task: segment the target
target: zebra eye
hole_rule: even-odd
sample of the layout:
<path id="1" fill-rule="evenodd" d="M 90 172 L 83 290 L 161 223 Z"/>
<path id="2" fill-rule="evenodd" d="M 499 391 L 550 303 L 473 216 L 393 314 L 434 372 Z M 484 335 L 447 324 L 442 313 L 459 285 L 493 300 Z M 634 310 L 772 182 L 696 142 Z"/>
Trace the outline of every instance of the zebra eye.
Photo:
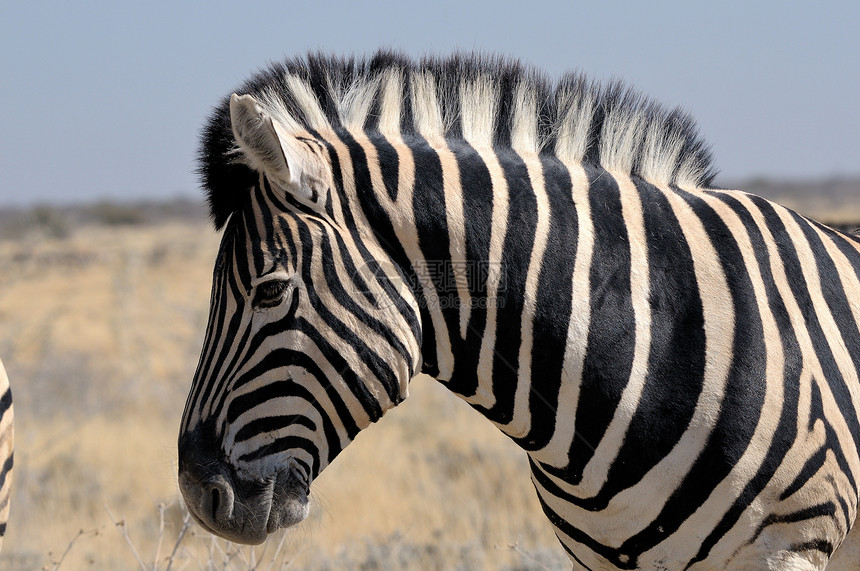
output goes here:
<path id="1" fill-rule="evenodd" d="M 271 280 L 258 284 L 255 288 L 252 304 L 253 308 L 270 308 L 279 305 L 283 300 L 289 284 L 287 280 Z"/>

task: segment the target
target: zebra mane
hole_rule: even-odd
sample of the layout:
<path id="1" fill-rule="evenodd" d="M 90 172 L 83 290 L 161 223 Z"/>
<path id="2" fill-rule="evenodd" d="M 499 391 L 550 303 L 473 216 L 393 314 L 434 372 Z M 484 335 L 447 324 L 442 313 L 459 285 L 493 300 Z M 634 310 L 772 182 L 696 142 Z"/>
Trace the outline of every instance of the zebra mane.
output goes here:
<path id="1" fill-rule="evenodd" d="M 610 171 L 631 174 L 660 185 L 707 186 L 715 175 L 708 145 L 699 137 L 695 123 L 682 109 L 668 109 L 618 82 L 601 85 L 580 74 L 568 73 L 553 83 L 540 71 L 509 58 L 481 55 L 459 55 L 415 61 L 393 52 L 381 51 L 369 58 L 339 57 L 318 53 L 273 64 L 252 77 L 236 93 L 253 95 L 268 112 L 288 129 L 320 132 L 342 129 L 419 135 L 427 139 L 463 140 L 476 147 L 510 148 L 519 152 L 553 155 L 566 162 L 598 165 Z M 239 159 L 230 123 L 229 98 L 225 98 L 213 113 L 203 132 L 198 171 L 208 195 L 212 219 L 219 229 L 245 199 L 238 189 L 252 186 L 258 177 Z"/>

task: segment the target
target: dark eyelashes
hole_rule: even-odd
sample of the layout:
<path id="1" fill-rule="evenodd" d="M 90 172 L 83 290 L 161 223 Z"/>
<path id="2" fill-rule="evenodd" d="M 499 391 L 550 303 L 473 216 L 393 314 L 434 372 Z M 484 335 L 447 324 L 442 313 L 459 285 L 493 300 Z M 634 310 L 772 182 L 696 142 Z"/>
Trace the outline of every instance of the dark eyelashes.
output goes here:
<path id="1" fill-rule="evenodd" d="M 270 308 L 279 305 L 284 299 L 289 286 L 288 280 L 283 280 L 273 279 L 259 284 L 254 288 L 254 292 L 251 305 L 255 308 Z"/>

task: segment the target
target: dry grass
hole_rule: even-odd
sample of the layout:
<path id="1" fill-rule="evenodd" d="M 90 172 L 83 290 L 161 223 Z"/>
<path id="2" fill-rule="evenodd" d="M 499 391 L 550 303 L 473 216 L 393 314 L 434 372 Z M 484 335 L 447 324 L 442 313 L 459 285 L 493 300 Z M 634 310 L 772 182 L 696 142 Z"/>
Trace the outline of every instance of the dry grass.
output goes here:
<path id="1" fill-rule="evenodd" d="M 28 232 L 25 237 L 0 239 L 0 350 L 12 380 L 16 407 L 16 472 L 12 511 L 0 569 L 231 569 L 567 568 L 567 561 L 539 507 L 528 477 L 523 453 L 468 407 L 428 378 L 414 381 L 410 399 L 359 437 L 315 483 L 311 516 L 304 524 L 255 549 L 240 548 L 212 538 L 193 523 L 182 533 L 184 517 L 175 482 L 175 443 L 181 412 L 205 326 L 211 271 L 219 237 L 203 224 L 90 225 L 63 232 Z"/>

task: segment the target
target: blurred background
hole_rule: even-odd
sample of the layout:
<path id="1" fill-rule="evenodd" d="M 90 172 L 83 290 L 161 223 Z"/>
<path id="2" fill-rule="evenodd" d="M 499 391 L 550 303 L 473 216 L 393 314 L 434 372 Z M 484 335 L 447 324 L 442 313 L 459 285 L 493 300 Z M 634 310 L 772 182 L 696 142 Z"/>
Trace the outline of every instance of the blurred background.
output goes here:
<path id="1" fill-rule="evenodd" d="M 178 2 L 121 3 L 93 0 L 82 5 L 58 1 L 2 4 L 0 16 L 0 353 L 12 381 L 16 411 L 15 493 L 0 569 L 206 569 L 565 568 L 569 565 L 536 503 L 522 453 L 462 403 L 427 379 L 417 379 L 410 399 L 362 436 L 319 478 L 310 521 L 254 550 L 238 549 L 185 524 L 175 482 L 175 437 L 205 327 L 212 265 L 219 237 L 210 227 L 194 173 L 197 136 L 212 106 L 266 63 L 312 50 L 359 55 L 390 47 L 414 56 L 476 50 L 515 56 L 556 76 L 572 69 L 602 80 L 620 78 L 668 106 L 680 105 L 695 117 L 721 171 L 716 183 L 765 195 L 829 224 L 860 227 L 860 34 L 860 4 L 848 1 L 809 3 L 796 1 L 599 3 L 440 0 L 436 2 Z"/>

